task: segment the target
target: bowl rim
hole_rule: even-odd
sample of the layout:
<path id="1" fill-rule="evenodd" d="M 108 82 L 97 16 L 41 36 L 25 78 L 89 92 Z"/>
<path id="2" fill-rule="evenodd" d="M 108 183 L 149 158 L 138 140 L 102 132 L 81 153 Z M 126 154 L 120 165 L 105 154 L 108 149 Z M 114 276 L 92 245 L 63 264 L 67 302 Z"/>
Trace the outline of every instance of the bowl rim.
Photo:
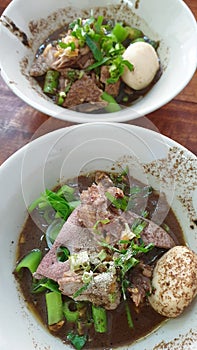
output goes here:
<path id="1" fill-rule="evenodd" d="M 19 157 L 20 156 L 32 145 L 41 144 L 48 140 L 50 137 L 63 134 L 65 130 L 79 129 L 83 127 L 89 127 L 87 126 L 93 127 L 98 125 L 99 126 L 103 126 L 107 125 L 111 126 L 127 128 L 135 130 L 143 133 L 143 132 L 147 133 L 151 136 L 161 137 L 162 140 L 166 141 L 167 146 L 172 147 L 174 146 L 185 152 L 188 156 L 192 158 L 197 160 L 197 155 L 196 155 L 191 151 L 176 141 L 165 135 L 153 130 L 140 126 L 132 124 L 113 122 L 101 121 L 97 121 L 99 122 L 83 123 L 69 126 L 65 126 L 49 132 L 32 140 L 31 140 L 26 144 L 16 151 L 3 162 L 0 167 L 0 175 L 2 170 L 2 169 L 6 168 L 14 159 Z"/>

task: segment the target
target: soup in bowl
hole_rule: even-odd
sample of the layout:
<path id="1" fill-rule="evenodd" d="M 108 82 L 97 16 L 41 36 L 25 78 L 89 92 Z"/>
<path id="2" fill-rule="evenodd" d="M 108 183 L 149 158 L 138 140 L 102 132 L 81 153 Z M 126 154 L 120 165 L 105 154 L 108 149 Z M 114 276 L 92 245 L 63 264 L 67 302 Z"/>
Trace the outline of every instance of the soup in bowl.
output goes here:
<path id="1" fill-rule="evenodd" d="M 186 86 L 196 69 L 196 25 L 194 17 L 186 5 L 180 1 L 170 1 L 165 4 L 161 1 L 150 0 L 148 6 L 146 1 L 135 2 L 103 1 L 99 3 L 86 1 L 82 3 L 76 0 L 66 4 L 63 0 L 56 2 L 47 0 L 41 6 L 40 2 L 33 5 L 23 0 L 17 1 L 13 0 L 4 12 L 1 18 L 1 39 L 0 56 L 2 76 L 13 91 L 21 98 L 36 109 L 54 117 L 75 122 L 112 121 L 124 121 L 137 118 L 153 111 L 167 103 Z"/>
<path id="2" fill-rule="evenodd" d="M 196 287 L 195 283 L 196 265 L 196 157 L 177 143 L 155 132 L 131 125 L 104 123 L 93 123 L 57 130 L 31 142 L 3 164 L 1 171 L 1 190 L 4 201 L 1 207 L 1 253 L 6 266 L 2 272 L 2 281 L 1 298 L 5 301 L 2 305 L 1 327 L 5 332 L 8 322 L 15 324 L 14 331 L 19 340 L 20 334 L 25 334 L 22 338 L 22 346 L 31 349 L 54 346 L 60 349 L 83 348 L 156 349 L 165 347 L 188 349 L 188 342 L 195 346 L 196 342 Z M 4 337 L 9 349 L 12 345 L 13 338 Z M 21 339 L 17 346 L 21 348 Z"/>

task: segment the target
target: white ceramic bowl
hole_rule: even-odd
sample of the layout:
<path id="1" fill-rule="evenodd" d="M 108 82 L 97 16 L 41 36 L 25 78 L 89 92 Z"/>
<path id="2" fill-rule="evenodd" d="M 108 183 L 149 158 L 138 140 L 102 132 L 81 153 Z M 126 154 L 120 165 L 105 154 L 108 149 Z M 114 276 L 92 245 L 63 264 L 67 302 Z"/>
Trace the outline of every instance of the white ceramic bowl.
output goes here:
<path id="1" fill-rule="evenodd" d="M 62 0 L 47 0 L 43 1 L 37 0 L 13 0 L 2 15 L 2 23 L 0 23 L 0 64 L 2 76 L 10 88 L 24 101 L 36 109 L 54 117 L 79 123 L 98 121 L 123 121 L 130 120 L 149 113 L 161 107 L 175 97 L 187 84 L 191 78 L 196 68 L 197 54 L 197 43 L 196 39 L 197 31 L 194 17 L 189 9 L 182 0 L 139 0 L 124 0 L 118 11 L 116 6 L 122 2 L 118 0 L 99 0 L 99 7 L 108 6 L 108 12 L 112 18 L 123 19 L 129 23 L 141 28 L 148 36 L 161 42 L 158 53 L 164 70 L 162 77 L 146 96 L 142 99 L 123 111 L 107 114 L 87 114 L 71 111 L 55 105 L 42 93 L 40 88 L 28 74 L 33 58 L 37 49 L 50 32 L 73 19 L 73 16 L 83 15 L 82 9 L 93 9 L 98 5 L 98 1 Z M 21 43 L 23 36 L 17 30 L 8 24 L 9 19 L 26 35 L 31 45 L 31 49 Z M 129 8 L 123 10 L 126 3 Z M 75 7 L 74 11 L 70 6 Z"/>
<path id="2" fill-rule="evenodd" d="M 0 254 L 1 260 L 0 279 L 1 283 L 0 294 L 0 350 L 27 350 L 45 349 L 68 350 L 70 347 L 48 333 L 28 309 L 18 289 L 12 272 L 15 264 L 17 241 L 27 213 L 27 207 L 46 187 L 51 188 L 61 180 L 72 177 L 80 173 L 98 169 L 110 170 L 113 164 L 119 170 L 128 165 L 132 174 L 139 179 L 166 193 L 167 198 L 177 217 L 184 232 L 185 238 L 190 247 L 197 253 L 197 229 L 196 225 L 197 209 L 197 158 L 183 147 L 171 140 L 155 132 L 135 126 L 115 123 L 90 123 L 76 126 L 60 129 L 33 141 L 18 151 L 0 167 L 0 191 L 1 195 L 0 208 Z M 172 350 L 180 349 L 187 350 L 197 348 L 197 300 L 195 300 L 181 316 L 164 324 L 150 335 L 131 346 L 121 348 L 121 350 L 161 350 L 165 349 Z"/>

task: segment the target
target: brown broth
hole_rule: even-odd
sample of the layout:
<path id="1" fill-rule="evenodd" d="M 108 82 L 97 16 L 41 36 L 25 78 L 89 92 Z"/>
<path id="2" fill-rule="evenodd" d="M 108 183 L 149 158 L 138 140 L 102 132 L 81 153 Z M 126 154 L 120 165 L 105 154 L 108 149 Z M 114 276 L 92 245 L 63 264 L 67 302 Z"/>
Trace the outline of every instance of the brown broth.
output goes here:
<path id="1" fill-rule="evenodd" d="M 118 94 L 115 98 L 117 102 L 120 106 L 123 109 L 130 106 L 138 100 L 144 97 L 152 88 L 157 82 L 160 78 L 163 72 L 162 67 L 159 60 L 159 68 L 154 78 L 150 84 L 148 86 L 141 90 L 137 90 L 131 89 L 130 93 L 125 93 L 126 90 L 128 90 L 128 86 L 122 81 L 121 82 L 120 89 Z M 40 46 L 37 51 L 36 56 L 37 57 L 42 54 L 42 53 L 46 47 L 49 43 L 56 44 L 58 40 L 65 36 L 68 30 L 68 25 L 65 25 L 65 26 L 57 30 L 50 35 Z M 45 75 L 37 77 L 34 77 L 37 82 L 40 86 L 43 91 L 45 79 Z M 94 114 L 99 114 L 106 113 L 106 109 L 96 109 L 90 112 Z M 48 94 L 48 95 L 55 104 L 57 103 L 55 95 Z M 125 44 L 125 48 L 128 47 L 131 42 L 130 40 L 126 46 Z M 90 113 L 88 111 L 84 110 L 82 110 L 86 113 Z M 144 35 L 144 39 L 145 38 L 149 39 Z M 126 22 L 125 25 L 127 25 Z"/>
<path id="2" fill-rule="evenodd" d="M 129 305 L 134 325 L 133 329 L 129 328 L 126 315 L 124 302 L 122 301 L 116 310 L 111 311 L 107 311 L 108 325 L 108 332 L 103 334 L 97 333 L 94 330 L 93 326 L 90 328 L 89 335 L 90 342 L 87 342 L 84 349 L 109 349 L 124 345 L 128 345 L 149 333 L 163 322 L 165 318 L 154 311 L 147 301 L 137 310 L 132 301 L 129 301 Z M 17 259 L 18 261 L 31 250 L 38 247 L 44 254 L 48 251 L 43 233 L 31 216 L 29 216 L 21 233 L 18 246 Z M 30 308 L 42 323 L 47 327 L 47 316 L 44 293 L 36 294 L 31 294 L 32 279 L 28 271 L 24 271 L 23 278 L 17 278 L 23 295 Z M 170 209 L 163 223 L 170 228 L 169 234 L 176 238 L 176 243 L 178 244 L 185 245 L 183 233 L 177 220 L 171 208 Z M 65 323 L 58 331 L 51 333 L 55 336 L 60 338 L 63 342 L 67 343 L 66 335 L 70 329 L 74 328 L 73 324 Z M 154 190 L 148 197 L 146 209 L 150 212 L 150 216 L 158 202 L 158 195 Z M 79 177 L 77 183 L 79 187 L 80 191 L 86 188 L 92 184 L 94 177 L 92 174 L 86 177 L 84 176 Z M 145 186 L 134 179 L 130 178 L 129 181 L 130 185 Z M 167 205 L 167 203 L 164 199 L 162 205 Z M 69 185 L 73 182 L 69 181 Z M 73 180 L 75 183 L 76 179 Z"/>

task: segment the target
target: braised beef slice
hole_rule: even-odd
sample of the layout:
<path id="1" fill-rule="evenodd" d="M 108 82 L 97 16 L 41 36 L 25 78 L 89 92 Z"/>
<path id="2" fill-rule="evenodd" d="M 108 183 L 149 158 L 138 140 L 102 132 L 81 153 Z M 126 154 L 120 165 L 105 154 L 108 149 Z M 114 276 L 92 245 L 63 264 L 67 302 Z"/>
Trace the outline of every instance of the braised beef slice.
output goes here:
<path id="1" fill-rule="evenodd" d="M 71 87 L 67 95 L 63 104 L 64 107 L 69 108 L 83 103 L 87 103 L 102 102 L 101 96 L 103 91 L 99 89 L 95 83 L 90 77 L 85 74 L 84 74 L 82 78 L 74 82 Z"/>
<path id="2" fill-rule="evenodd" d="M 106 81 L 110 78 L 109 67 L 107 66 L 102 66 L 101 69 L 100 81 L 105 84 L 105 92 L 106 92 L 114 97 L 118 96 L 120 88 L 120 82 L 121 84 L 120 78 L 117 82 L 113 83 L 109 83 Z"/>
<path id="3" fill-rule="evenodd" d="M 151 292 L 151 284 L 152 268 L 141 263 L 139 263 L 136 267 L 132 269 L 132 274 L 131 272 L 130 277 L 131 287 L 127 288 L 129 293 L 131 298 L 137 307 L 141 304 L 142 304 L 147 294 Z"/>
<path id="4" fill-rule="evenodd" d="M 118 81 L 114 83 L 108 84 L 105 85 L 105 92 L 113 96 L 113 97 L 117 97 L 119 93 L 120 85 L 120 80 L 118 80 Z"/>
<path id="5" fill-rule="evenodd" d="M 86 227 L 92 229 L 96 222 L 108 219 L 110 223 L 113 218 L 117 218 L 117 215 L 112 212 L 109 207 L 108 199 L 105 195 L 106 190 L 115 197 L 120 197 L 121 199 L 124 195 L 121 189 L 113 186 L 107 187 L 103 186 L 105 183 L 103 178 L 98 185 L 94 184 L 86 190 L 81 193 L 81 200 L 82 202 L 80 211 L 78 213 L 79 217 L 79 221 Z M 102 224 L 101 222 L 101 227 L 103 227 Z M 109 182 L 108 181 L 107 186 L 108 186 Z"/>
<path id="6" fill-rule="evenodd" d="M 144 218 L 141 219 L 147 223 L 147 224 L 143 231 L 142 230 L 141 237 L 142 239 L 145 244 L 154 243 L 155 246 L 161 248 L 169 249 L 176 245 L 175 244 L 175 243 L 171 236 L 161 227 L 156 224 L 152 221 L 151 221 Z M 126 211 L 128 212 L 123 213 L 123 216 L 127 222 L 131 225 L 133 224 L 136 219 L 140 218 L 140 216 L 130 211 Z"/>
<path id="7" fill-rule="evenodd" d="M 54 56 L 54 60 L 52 64 L 51 63 L 51 68 L 52 68 L 60 72 L 69 67 L 69 68 L 73 68 L 84 69 L 88 66 L 94 63 L 94 59 L 92 53 L 87 45 L 81 48 L 80 47 L 78 54 L 75 56 L 69 56 L 65 54 L 64 53 L 56 56 L 55 54 Z"/>
<path id="8" fill-rule="evenodd" d="M 34 59 L 33 63 L 30 70 L 30 76 L 40 76 L 46 73 L 48 69 L 53 69 L 61 72 L 68 68 L 85 69 L 90 65 L 94 63 L 94 59 L 92 53 L 87 45 L 79 49 L 78 55 L 74 56 L 69 56 L 65 54 L 59 54 L 57 48 L 49 44 L 45 49 L 43 53 Z"/>
<path id="9" fill-rule="evenodd" d="M 35 58 L 30 69 L 30 75 L 36 77 L 38 77 L 44 75 L 51 67 L 54 61 L 54 54 L 56 51 L 56 49 L 52 46 L 50 46 L 49 49 L 45 50 L 42 54 Z"/>
<path id="10" fill-rule="evenodd" d="M 116 211 L 111 210 L 112 207 L 105 196 L 106 190 L 116 198 L 120 198 L 124 196 L 122 190 L 111 185 L 111 180 L 106 178 L 99 173 L 96 177 L 97 185 L 94 183 L 86 190 L 82 191 L 81 196 L 81 203 L 79 207 L 74 210 L 64 225 L 56 239 L 54 244 L 51 249 L 45 256 L 38 267 L 34 277 L 41 278 L 44 276 L 52 279 L 58 282 L 62 292 L 71 296 L 74 290 L 79 289 L 82 284 L 81 276 L 74 274 L 70 269 L 70 261 L 63 262 L 59 262 L 57 258 L 57 254 L 59 247 L 64 246 L 68 248 L 71 254 L 84 251 L 88 252 L 90 256 L 100 251 L 101 247 L 100 243 L 105 239 L 107 243 L 116 243 L 121 239 L 121 235 L 125 228 L 126 222 L 131 227 L 136 220 L 145 220 L 146 226 L 142 232 L 141 237 L 145 244 L 154 243 L 156 246 L 168 249 L 175 245 L 173 240 L 166 231 L 151 221 L 143 218 L 131 211 L 123 212 L 120 209 Z M 149 278 L 150 272 L 147 266 L 140 264 L 140 274 L 137 278 L 133 272 L 131 280 L 134 288 L 131 292 L 134 302 L 138 305 L 144 297 L 149 287 Z M 118 287 L 114 281 L 115 276 L 110 275 L 111 279 L 105 275 L 109 283 L 106 285 L 106 292 L 102 298 L 102 305 L 108 305 L 109 308 L 114 307 L 109 302 L 108 297 L 110 288 L 114 287 L 117 293 Z M 101 299 L 100 295 L 104 292 L 99 291 L 99 295 L 90 288 L 85 294 L 85 298 L 93 302 L 98 303 Z M 96 285 L 98 291 L 100 287 Z"/>
<path id="11" fill-rule="evenodd" d="M 88 46 L 86 44 L 86 46 L 80 49 L 78 58 L 76 62 L 77 67 L 81 69 L 85 69 L 86 68 L 95 62 L 94 61 L 93 55 Z"/>
<path id="12" fill-rule="evenodd" d="M 109 310 L 115 309 L 119 304 L 121 295 L 117 281 L 116 274 L 110 271 L 108 272 L 104 272 L 99 274 L 95 274 L 87 289 L 83 291 L 80 295 L 74 298 L 76 300 L 86 300 L 91 302 L 95 305 L 102 306 Z M 58 281 L 61 292 L 67 296 L 72 297 L 80 288 L 84 286 L 84 283 L 82 282 L 81 275 L 70 271 L 64 273 L 63 277 Z"/>
<path id="13" fill-rule="evenodd" d="M 106 233 L 113 235 L 117 240 L 120 239 L 122 231 L 125 229 L 125 224 L 128 223 L 130 227 L 138 220 L 145 221 L 146 225 L 141 233 L 141 237 L 145 245 L 152 243 L 157 247 L 164 249 L 169 249 L 175 246 L 175 242 L 171 235 L 161 227 L 154 222 L 145 218 L 144 218 L 130 210 L 123 212 L 117 209 L 114 211 L 111 206 L 107 208 L 111 214 L 111 218 L 110 222 L 104 225 L 103 227 Z M 115 187 L 104 188 L 116 198 L 123 196 L 123 192 Z M 103 183 L 100 182 L 99 186 Z"/>

